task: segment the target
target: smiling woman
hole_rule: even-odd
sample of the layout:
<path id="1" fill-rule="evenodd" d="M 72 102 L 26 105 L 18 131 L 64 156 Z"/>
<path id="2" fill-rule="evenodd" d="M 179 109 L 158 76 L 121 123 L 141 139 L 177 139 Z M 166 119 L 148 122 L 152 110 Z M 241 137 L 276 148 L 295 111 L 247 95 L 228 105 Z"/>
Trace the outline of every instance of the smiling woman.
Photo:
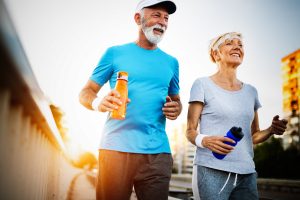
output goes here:
<path id="1" fill-rule="evenodd" d="M 217 51 L 221 45 L 230 47 L 229 46 L 233 45 L 233 43 L 237 43 L 237 45 L 241 47 L 240 50 L 241 51 L 235 51 L 230 53 L 237 56 L 241 58 L 240 63 L 241 64 L 244 54 L 242 38 L 242 36 L 240 33 L 234 32 L 229 32 L 231 33 L 226 33 L 212 40 L 210 45 L 209 46 L 209 52 L 210 58 L 212 62 L 216 63 L 217 61 L 215 57 L 217 56 L 218 58 Z"/>
<path id="2" fill-rule="evenodd" d="M 261 131 L 259 126 L 257 109 L 261 107 L 256 88 L 248 84 L 244 83 L 237 78 L 237 68 L 243 62 L 244 52 L 241 33 L 231 32 L 222 35 L 212 40 L 209 48 L 209 52 L 212 62 L 216 63 L 218 69 L 216 73 L 209 77 L 198 78 L 193 84 L 189 103 L 187 130 L 187 139 L 198 147 L 195 158 L 193 172 L 193 191 L 196 199 L 212 200 L 241 198 L 258 199 L 258 195 L 256 183 L 256 174 L 253 159 L 253 144 L 261 143 L 274 134 L 282 135 L 286 128 L 287 120 L 279 120 L 278 116 L 274 116 L 272 124 L 269 128 Z M 231 147 L 235 146 L 236 142 L 228 137 L 222 137 L 233 126 L 241 127 L 245 136 L 237 147 Z M 227 155 L 224 160 L 216 160 L 211 152 L 223 155 Z M 202 180 L 205 175 L 205 182 L 197 183 Z M 228 186 L 227 183 L 233 183 L 233 185 Z M 198 123 L 200 127 L 198 134 Z M 210 187 L 213 183 L 215 187 Z"/>

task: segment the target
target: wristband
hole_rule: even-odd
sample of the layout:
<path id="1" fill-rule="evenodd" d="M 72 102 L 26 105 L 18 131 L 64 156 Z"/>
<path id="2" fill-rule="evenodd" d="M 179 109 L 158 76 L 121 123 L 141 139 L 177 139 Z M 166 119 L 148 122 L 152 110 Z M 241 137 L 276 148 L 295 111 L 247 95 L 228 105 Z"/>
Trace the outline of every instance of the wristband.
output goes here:
<path id="1" fill-rule="evenodd" d="M 208 136 L 209 135 L 202 134 L 198 134 L 195 140 L 196 147 L 197 146 L 201 148 L 206 148 L 202 145 L 202 141 L 204 137 Z"/>
<path id="2" fill-rule="evenodd" d="M 101 101 L 102 100 L 98 97 L 97 97 L 93 100 L 92 105 L 93 110 L 98 111 L 99 111 L 98 107 Z"/>

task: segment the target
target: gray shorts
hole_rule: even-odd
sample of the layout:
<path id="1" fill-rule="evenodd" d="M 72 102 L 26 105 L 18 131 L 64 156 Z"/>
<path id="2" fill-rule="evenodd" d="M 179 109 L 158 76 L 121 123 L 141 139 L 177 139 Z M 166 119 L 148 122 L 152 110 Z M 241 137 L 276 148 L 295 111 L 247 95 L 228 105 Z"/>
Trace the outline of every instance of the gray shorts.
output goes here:
<path id="1" fill-rule="evenodd" d="M 231 200 L 258 200 L 257 182 L 256 181 L 257 173 L 245 174 L 237 174 L 205 167 L 196 165 L 194 165 L 193 170 L 193 176 L 192 181 L 193 193 L 196 200 L 226 200 L 230 199 Z"/>
<path id="2" fill-rule="evenodd" d="M 96 195 L 98 200 L 128 200 L 132 192 L 133 186 L 135 191 L 137 198 L 141 200 L 167 200 L 168 198 L 169 184 L 171 175 L 173 160 L 171 154 L 164 153 L 158 154 L 139 154 L 105 150 L 99 150 L 99 170 L 97 184 L 97 190 Z"/>

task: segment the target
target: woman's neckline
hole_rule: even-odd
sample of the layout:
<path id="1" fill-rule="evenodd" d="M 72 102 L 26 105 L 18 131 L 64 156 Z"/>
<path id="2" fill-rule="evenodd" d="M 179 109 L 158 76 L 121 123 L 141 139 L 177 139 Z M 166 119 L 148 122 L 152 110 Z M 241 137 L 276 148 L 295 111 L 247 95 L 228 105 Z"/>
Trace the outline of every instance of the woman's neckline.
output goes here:
<path id="1" fill-rule="evenodd" d="M 209 77 L 206 78 L 214 85 L 214 86 L 223 91 L 230 93 L 238 93 L 242 91 L 245 85 L 242 81 L 241 84 L 241 88 L 237 90 L 231 90 L 224 88 L 216 83 L 212 78 L 210 75 Z"/>

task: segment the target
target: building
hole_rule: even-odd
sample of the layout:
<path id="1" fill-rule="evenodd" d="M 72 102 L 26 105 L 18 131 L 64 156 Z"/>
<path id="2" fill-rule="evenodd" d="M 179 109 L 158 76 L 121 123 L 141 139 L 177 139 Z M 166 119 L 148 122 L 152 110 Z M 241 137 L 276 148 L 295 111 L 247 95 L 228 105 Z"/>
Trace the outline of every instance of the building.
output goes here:
<path id="1" fill-rule="evenodd" d="M 174 162 L 173 166 L 173 170 L 175 173 L 182 174 L 192 174 L 193 166 L 193 162 L 196 149 L 195 145 L 194 145 L 188 141 L 185 135 L 186 128 L 186 124 L 182 124 L 180 128 L 176 128 L 173 133 L 171 139 L 170 137 L 171 146 L 173 157 Z"/>
<path id="2" fill-rule="evenodd" d="M 291 145 L 295 145 L 300 151 L 300 122 L 299 124 L 300 118 L 300 80 L 300 48 L 294 52 L 282 58 L 281 63 L 282 74 L 283 84 L 283 110 L 285 118 L 289 120 L 288 127 L 286 133 L 283 137 L 283 145 L 285 149 Z"/>

